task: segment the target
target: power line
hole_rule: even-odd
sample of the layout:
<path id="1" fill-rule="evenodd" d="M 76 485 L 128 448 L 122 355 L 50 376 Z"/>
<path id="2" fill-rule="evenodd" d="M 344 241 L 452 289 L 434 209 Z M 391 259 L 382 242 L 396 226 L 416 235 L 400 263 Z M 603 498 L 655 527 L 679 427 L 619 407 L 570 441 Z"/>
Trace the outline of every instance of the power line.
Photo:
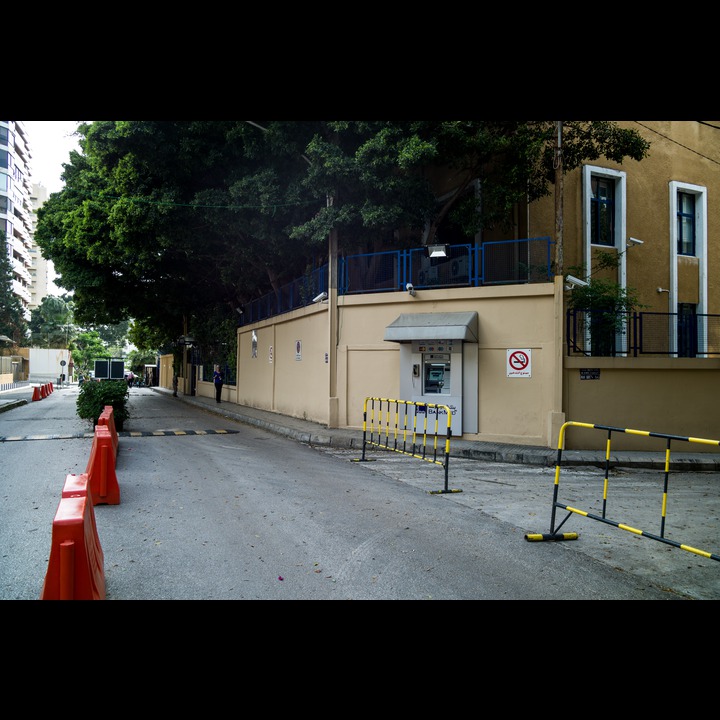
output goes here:
<path id="1" fill-rule="evenodd" d="M 720 161 L 711 158 L 677 141 L 638 121 L 633 121 L 637 124 L 667 140 L 715 164 L 720 165 Z M 708 124 L 701 121 L 694 121 L 703 124 Z M 709 125 L 715 129 L 720 129 L 715 126 Z"/>

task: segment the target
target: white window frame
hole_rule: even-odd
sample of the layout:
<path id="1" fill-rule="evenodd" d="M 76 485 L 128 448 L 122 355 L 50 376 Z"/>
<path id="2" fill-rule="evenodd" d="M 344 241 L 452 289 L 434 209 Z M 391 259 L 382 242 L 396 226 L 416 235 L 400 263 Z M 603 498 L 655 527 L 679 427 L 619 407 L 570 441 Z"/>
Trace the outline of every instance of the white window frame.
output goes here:
<path id="1" fill-rule="evenodd" d="M 677 249 L 678 238 L 677 223 L 678 202 L 677 197 L 679 192 L 695 195 L 695 256 L 698 260 L 699 266 L 699 288 L 697 314 L 702 315 L 707 315 L 708 278 L 707 265 L 707 187 L 676 181 L 669 181 L 669 230 L 670 284 L 668 296 L 668 312 L 677 313 L 678 282 L 677 271 L 678 254 Z M 677 351 L 677 323 L 674 316 L 670 320 L 670 348 L 673 353 Z M 698 356 L 707 354 L 707 341 L 698 344 Z"/>
<path id="2" fill-rule="evenodd" d="M 584 165 L 582 175 L 583 211 L 583 252 L 582 263 L 586 270 L 586 279 L 592 274 L 591 262 L 592 254 L 591 234 L 592 206 L 592 178 L 595 176 L 613 180 L 615 184 L 614 217 L 615 234 L 613 246 L 595 245 L 596 248 L 606 249 L 614 247 L 620 255 L 620 261 L 618 269 L 618 284 L 625 290 L 627 286 L 627 272 L 626 257 L 627 243 L 626 220 L 626 208 L 627 174 L 623 171 L 619 171 L 592 165 Z M 622 335 L 628 331 L 624 326 L 617 334 L 619 347 L 622 347 Z M 589 330 L 586 328 L 586 342 L 590 343 Z M 627 353 L 618 353 L 618 357 Z"/>

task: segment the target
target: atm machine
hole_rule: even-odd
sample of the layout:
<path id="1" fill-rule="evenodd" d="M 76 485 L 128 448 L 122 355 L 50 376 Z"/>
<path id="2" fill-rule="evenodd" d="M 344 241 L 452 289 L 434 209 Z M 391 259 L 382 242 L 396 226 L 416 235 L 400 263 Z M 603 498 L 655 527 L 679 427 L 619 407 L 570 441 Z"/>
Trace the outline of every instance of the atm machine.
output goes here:
<path id="1" fill-rule="evenodd" d="M 452 435 L 458 437 L 464 432 L 477 432 L 478 374 L 477 312 L 460 312 L 456 313 L 426 313 L 401 315 L 395 322 L 386 328 L 385 340 L 400 342 L 400 399 L 417 403 L 414 409 L 416 427 L 420 427 L 427 410 L 423 404 L 446 405 L 450 410 Z M 447 411 L 439 408 L 438 421 L 438 434 L 447 432 Z M 427 417 L 429 431 L 435 432 L 435 410 L 430 408 L 431 412 Z M 411 426 L 411 417 L 406 420 Z"/>
<path id="2" fill-rule="evenodd" d="M 413 379 L 418 381 L 413 383 L 413 393 L 410 399 L 414 402 L 448 406 L 451 414 L 451 427 L 453 435 L 462 435 L 462 365 L 463 357 L 461 341 L 439 339 L 430 341 L 415 341 L 411 342 L 413 367 Z M 445 433 L 447 428 L 447 411 L 441 409 L 438 416 L 440 433 Z M 435 422 L 434 410 L 428 417 L 428 422 Z"/>

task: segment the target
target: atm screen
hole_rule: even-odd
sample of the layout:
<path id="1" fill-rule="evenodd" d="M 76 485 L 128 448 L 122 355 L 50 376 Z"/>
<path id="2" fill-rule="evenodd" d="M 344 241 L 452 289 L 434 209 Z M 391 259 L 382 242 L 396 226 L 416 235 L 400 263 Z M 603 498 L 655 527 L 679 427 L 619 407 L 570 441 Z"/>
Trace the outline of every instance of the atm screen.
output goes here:
<path id="1" fill-rule="evenodd" d="M 424 362 L 425 369 L 424 378 L 424 394 L 450 394 L 450 360 L 438 362 L 437 358 L 429 359 L 426 358 Z"/>

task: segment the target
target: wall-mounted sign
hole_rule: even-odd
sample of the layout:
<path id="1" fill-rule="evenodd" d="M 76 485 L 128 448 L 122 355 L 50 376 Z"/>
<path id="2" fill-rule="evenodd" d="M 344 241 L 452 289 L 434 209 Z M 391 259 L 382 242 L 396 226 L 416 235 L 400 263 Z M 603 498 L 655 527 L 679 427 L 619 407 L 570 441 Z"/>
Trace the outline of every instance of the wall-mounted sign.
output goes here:
<path id="1" fill-rule="evenodd" d="M 301 361 L 302 359 L 302 341 L 297 339 L 296 343 L 295 356 L 295 360 L 297 361 Z"/>
<path id="2" fill-rule="evenodd" d="M 507 378 L 516 378 L 531 377 L 531 349 L 507 349 Z"/>
<path id="3" fill-rule="evenodd" d="M 580 380 L 595 380 L 600 378 L 600 368 L 580 368 Z"/>

